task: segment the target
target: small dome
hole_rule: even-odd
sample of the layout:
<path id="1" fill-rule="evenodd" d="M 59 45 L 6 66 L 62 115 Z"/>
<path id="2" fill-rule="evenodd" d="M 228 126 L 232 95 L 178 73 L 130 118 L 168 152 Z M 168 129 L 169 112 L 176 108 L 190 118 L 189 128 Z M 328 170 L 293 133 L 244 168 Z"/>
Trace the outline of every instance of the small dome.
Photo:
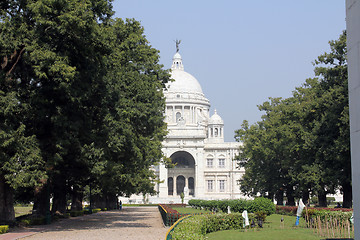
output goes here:
<path id="1" fill-rule="evenodd" d="M 216 109 L 213 115 L 212 115 L 209 121 L 209 124 L 212 124 L 223 125 L 224 123 L 221 117 L 218 115 Z"/>
<path id="2" fill-rule="evenodd" d="M 170 92 L 183 93 L 194 93 L 203 94 L 203 92 L 201 86 L 195 77 L 188 73 L 184 71 L 184 67 L 182 61 L 181 55 L 177 51 L 173 57 L 173 61 L 171 69 L 171 78 L 175 80 L 175 81 L 169 83 L 167 90 Z"/>

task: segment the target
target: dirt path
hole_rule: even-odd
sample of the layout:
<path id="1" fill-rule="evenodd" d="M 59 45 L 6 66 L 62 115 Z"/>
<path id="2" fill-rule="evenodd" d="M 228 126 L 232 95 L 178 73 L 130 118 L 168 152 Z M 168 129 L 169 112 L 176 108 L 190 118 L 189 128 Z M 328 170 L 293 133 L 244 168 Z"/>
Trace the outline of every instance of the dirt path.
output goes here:
<path id="1" fill-rule="evenodd" d="M 104 239 L 109 240 L 128 239 L 141 240 L 146 239 L 157 240 L 159 239 L 164 240 L 166 235 L 167 229 L 163 225 L 161 217 L 157 207 L 126 207 L 119 211 L 112 211 L 100 212 L 95 214 L 79 217 L 61 220 L 50 225 L 29 229 L 29 232 L 34 235 L 20 238 L 26 240 L 76 240 L 95 240 Z M 0 240 L 3 238 L 0 234 Z M 18 237 L 11 239 L 19 239 Z"/>

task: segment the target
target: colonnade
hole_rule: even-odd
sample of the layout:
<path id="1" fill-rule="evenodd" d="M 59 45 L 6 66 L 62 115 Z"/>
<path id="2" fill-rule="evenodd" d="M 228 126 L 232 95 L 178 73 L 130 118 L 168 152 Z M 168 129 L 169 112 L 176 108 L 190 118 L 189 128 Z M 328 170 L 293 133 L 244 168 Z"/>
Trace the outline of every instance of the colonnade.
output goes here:
<path id="1" fill-rule="evenodd" d="M 180 195 L 181 192 L 184 192 L 184 188 L 187 187 L 188 189 L 188 194 L 190 195 L 194 195 L 195 191 L 194 181 L 194 177 L 184 177 L 183 175 L 179 175 L 176 177 L 169 177 L 168 180 L 168 195 L 175 195 Z M 182 189 L 178 189 L 178 187 L 180 188 Z"/>

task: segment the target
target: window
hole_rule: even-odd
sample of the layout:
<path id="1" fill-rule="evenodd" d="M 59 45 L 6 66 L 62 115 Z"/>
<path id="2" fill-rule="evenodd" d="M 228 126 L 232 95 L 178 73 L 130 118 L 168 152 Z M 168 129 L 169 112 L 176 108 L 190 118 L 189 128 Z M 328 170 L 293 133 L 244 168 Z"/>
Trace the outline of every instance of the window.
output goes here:
<path id="1" fill-rule="evenodd" d="M 213 159 L 209 159 L 211 158 L 207 159 L 207 166 L 208 168 L 212 168 L 213 166 Z"/>
<path id="2" fill-rule="evenodd" d="M 212 192 L 213 190 L 213 180 L 208 180 L 207 182 L 208 192 Z"/>
<path id="3" fill-rule="evenodd" d="M 224 168 L 225 166 L 225 159 L 219 159 L 219 168 Z"/>
<path id="4" fill-rule="evenodd" d="M 219 188 L 220 192 L 225 192 L 225 180 L 219 180 Z"/>
<path id="5" fill-rule="evenodd" d="M 178 122 L 181 117 L 181 113 L 179 112 L 177 112 L 176 115 L 176 122 Z"/>

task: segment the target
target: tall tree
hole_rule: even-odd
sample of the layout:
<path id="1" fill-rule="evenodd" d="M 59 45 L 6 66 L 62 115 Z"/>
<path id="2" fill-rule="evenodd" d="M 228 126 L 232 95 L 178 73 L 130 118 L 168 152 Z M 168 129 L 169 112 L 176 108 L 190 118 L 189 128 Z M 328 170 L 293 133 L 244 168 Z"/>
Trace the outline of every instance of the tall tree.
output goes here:
<path id="1" fill-rule="evenodd" d="M 265 113 L 261 121 L 250 127 L 246 126 L 236 132 L 236 138 L 244 143 L 239 153 L 240 165 L 245 167 L 246 172 L 241 181 L 243 191 L 254 195 L 260 192 L 258 185 L 266 192 L 273 193 L 275 188 L 284 189 L 288 198 L 294 193 L 305 200 L 309 198 L 309 193 L 318 195 L 321 206 L 326 206 L 326 194 L 334 192 L 339 185 L 344 197 L 344 207 L 351 207 L 351 193 L 348 110 L 346 52 L 346 36 L 345 31 L 337 41 L 330 41 L 331 52 L 319 56 L 315 63 L 315 73 L 319 78 L 308 79 L 305 84 L 294 91 L 292 97 L 285 99 L 276 99 L 272 98 L 258 108 Z M 269 168 L 272 174 L 268 174 Z"/>

